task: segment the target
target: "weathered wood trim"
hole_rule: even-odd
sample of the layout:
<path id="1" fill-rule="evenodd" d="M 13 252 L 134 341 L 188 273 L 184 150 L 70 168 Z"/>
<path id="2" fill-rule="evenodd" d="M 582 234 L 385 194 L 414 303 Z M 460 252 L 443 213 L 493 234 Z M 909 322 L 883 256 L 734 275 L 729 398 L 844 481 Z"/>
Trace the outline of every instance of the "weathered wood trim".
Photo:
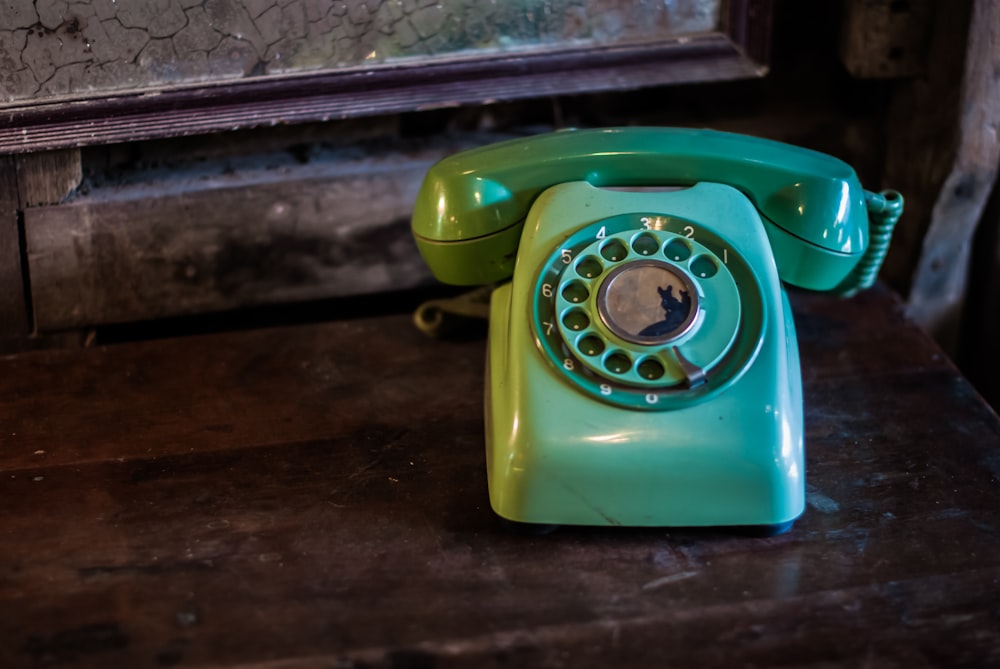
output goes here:
<path id="1" fill-rule="evenodd" d="M 15 160 L 17 175 L 19 197 L 22 208 L 54 204 L 60 203 L 78 187 L 82 179 L 82 170 L 80 149 L 73 148 L 17 156 Z"/>
<path id="2" fill-rule="evenodd" d="M 930 225 L 932 209 L 956 157 L 962 78 L 970 24 L 971 0 L 949 6 L 935 5 L 927 60 L 928 68 L 924 76 L 901 80 L 893 85 L 885 127 L 885 161 L 883 182 L 868 188 L 892 188 L 902 193 L 906 201 L 904 214 L 894 233 L 891 247 L 881 274 L 905 297 L 910 293 L 924 238 Z"/>
<path id="3" fill-rule="evenodd" d="M 0 155 L 0 352 L 8 352 L 26 347 L 27 339 L 30 333 L 30 326 L 23 280 L 21 250 L 18 194 L 15 162 L 12 157 Z"/>
<path id="4" fill-rule="evenodd" d="M 772 41 L 772 21 L 774 14 L 773 0 L 729 0 L 723 3 L 723 12 L 725 16 L 724 31 L 731 41 L 752 61 L 762 64 L 770 64 Z"/>
<path id="5" fill-rule="evenodd" d="M 928 230 L 924 240 L 908 303 L 908 314 L 937 338 L 947 351 L 956 349 L 966 288 L 972 239 L 996 179 L 1000 162 L 1000 36 L 995 29 L 1000 23 L 1000 4 L 987 0 L 976 0 L 973 4 L 958 120 L 956 155 L 934 205 Z"/>
<path id="6" fill-rule="evenodd" d="M 405 289 L 431 282 L 429 272 L 418 254 L 409 231 L 409 217 L 417 189 L 430 164 L 460 147 L 453 142 L 430 148 L 397 147 L 382 154 L 348 160 L 334 149 L 301 163 L 292 157 L 253 169 L 246 166 L 234 172 L 175 172 L 169 180 L 98 189 L 61 205 L 26 209 L 24 224 L 36 326 L 40 332 L 220 311 L 236 308 Z"/>
<path id="7" fill-rule="evenodd" d="M 932 0 L 911 0 L 907 2 L 899 2 L 895 0 L 848 0 L 844 5 L 844 17 L 842 23 L 839 50 L 841 60 L 852 76 L 862 78 L 885 78 L 920 75 L 926 71 L 928 56 L 928 43 L 932 25 Z"/>
<path id="8" fill-rule="evenodd" d="M 433 64 L 385 66 L 374 69 L 350 69 L 234 83 L 216 84 L 83 99 L 68 99 L 17 106 L 0 111 L 0 152 L 22 152 L 187 135 L 276 124 L 326 120 L 557 95 L 630 89 L 656 85 L 761 77 L 767 70 L 767 63 L 753 58 L 766 54 L 771 16 L 769 1 L 745 0 L 731 3 L 727 32 L 679 37 L 652 44 L 578 48 L 486 58 L 457 59 Z M 731 18 L 739 9 L 747 16 L 741 23 Z"/>
<path id="9" fill-rule="evenodd" d="M 961 338 L 958 361 L 964 372 L 996 411 L 1000 411 L 1000 377 L 997 373 L 1000 368 L 1000 349 L 997 345 L 1000 340 L 1000 180 L 995 185 L 973 240 L 972 261 L 969 277 L 969 288 L 963 312 Z"/>

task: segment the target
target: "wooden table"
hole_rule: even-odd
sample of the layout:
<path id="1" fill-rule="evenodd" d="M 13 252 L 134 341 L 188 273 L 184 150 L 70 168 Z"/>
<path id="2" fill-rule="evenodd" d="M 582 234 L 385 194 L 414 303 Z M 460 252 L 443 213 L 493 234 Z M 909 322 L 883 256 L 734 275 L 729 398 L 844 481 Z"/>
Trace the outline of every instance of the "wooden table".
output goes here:
<path id="1" fill-rule="evenodd" d="M 483 340 L 437 341 L 424 338 L 403 314 L 121 344 L 75 351 L 38 352 L 0 359 L 0 666 L 340 668 L 395 667 L 827 666 L 950 667 L 1000 665 L 1000 421 L 929 339 L 904 319 L 894 296 L 881 287 L 848 301 L 795 293 L 805 383 L 808 467 L 808 510 L 788 535 L 755 539 L 715 530 L 562 529 L 545 537 L 511 533 L 493 518 L 486 495 L 482 427 Z"/>

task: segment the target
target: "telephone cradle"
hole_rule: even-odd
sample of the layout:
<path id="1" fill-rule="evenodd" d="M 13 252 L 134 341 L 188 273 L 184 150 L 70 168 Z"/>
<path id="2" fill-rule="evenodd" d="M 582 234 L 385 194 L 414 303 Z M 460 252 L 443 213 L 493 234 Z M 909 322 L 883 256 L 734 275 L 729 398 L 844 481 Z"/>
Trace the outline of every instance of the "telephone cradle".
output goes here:
<path id="1" fill-rule="evenodd" d="M 412 225 L 418 248 L 438 280 L 457 285 L 497 284 L 490 298 L 485 404 L 487 482 L 492 510 L 506 520 L 537 525 L 740 526 L 766 532 L 786 531 L 805 508 L 802 380 L 794 324 L 784 285 L 850 295 L 873 284 L 904 202 L 898 192 L 865 192 L 851 167 L 829 155 L 765 139 L 716 131 L 667 128 L 615 128 L 563 131 L 488 145 L 446 157 L 428 171 L 415 204 Z"/>

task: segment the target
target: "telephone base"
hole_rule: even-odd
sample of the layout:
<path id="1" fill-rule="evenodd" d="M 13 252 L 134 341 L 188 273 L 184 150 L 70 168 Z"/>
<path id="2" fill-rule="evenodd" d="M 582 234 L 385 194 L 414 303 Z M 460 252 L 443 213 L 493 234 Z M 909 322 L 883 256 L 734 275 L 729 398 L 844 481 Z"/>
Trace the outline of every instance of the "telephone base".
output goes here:
<path id="1" fill-rule="evenodd" d="M 780 532 L 804 510 L 804 473 L 801 377 L 792 313 L 780 283 L 765 228 L 751 202 L 739 191 L 723 184 L 702 183 L 680 192 L 626 193 L 601 190 L 584 183 L 564 183 L 541 193 L 529 214 L 512 282 L 499 286 L 491 295 L 486 409 L 488 481 L 492 508 L 502 517 L 519 522 L 567 525 L 669 527 L 767 527 Z M 676 311 L 682 318 L 665 320 L 666 334 L 649 327 L 648 302 L 658 314 Z M 563 225 L 568 219 L 581 224 L 568 234 Z"/>

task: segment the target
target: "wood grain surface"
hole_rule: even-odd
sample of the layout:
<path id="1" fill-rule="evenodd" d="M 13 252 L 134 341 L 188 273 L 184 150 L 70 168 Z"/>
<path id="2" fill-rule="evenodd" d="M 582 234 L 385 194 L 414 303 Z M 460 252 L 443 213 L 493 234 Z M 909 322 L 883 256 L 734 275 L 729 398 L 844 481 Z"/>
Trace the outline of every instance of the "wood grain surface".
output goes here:
<path id="1" fill-rule="evenodd" d="M 720 529 L 563 529 L 546 536 L 526 536 L 501 527 L 489 509 L 484 468 L 482 406 L 484 340 L 427 340 L 411 326 L 408 314 L 121 344 L 75 351 L 42 351 L 0 358 L 0 667 L 436 667 L 781 666 L 980 667 L 1000 664 L 1000 422 L 936 346 L 906 319 L 895 296 L 880 286 L 849 301 L 801 293 L 793 294 L 803 361 L 807 435 L 807 511 L 788 534 L 759 539 Z"/>

